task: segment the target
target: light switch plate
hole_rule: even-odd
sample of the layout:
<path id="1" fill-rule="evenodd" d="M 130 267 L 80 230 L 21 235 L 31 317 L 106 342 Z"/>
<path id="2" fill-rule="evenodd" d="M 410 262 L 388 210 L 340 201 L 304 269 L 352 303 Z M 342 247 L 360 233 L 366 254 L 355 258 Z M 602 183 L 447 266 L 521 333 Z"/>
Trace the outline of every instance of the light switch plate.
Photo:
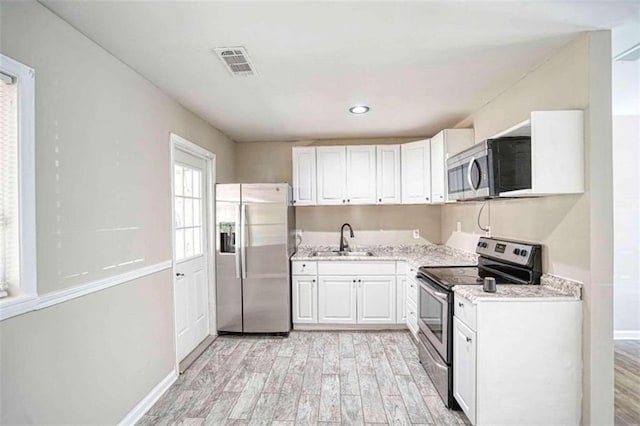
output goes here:
<path id="1" fill-rule="evenodd" d="M 413 237 L 414 239 L 418 239 L 420 238 L 420 234 L 419 229 L 415 229 L 411 232 L 413 232 Z"/>

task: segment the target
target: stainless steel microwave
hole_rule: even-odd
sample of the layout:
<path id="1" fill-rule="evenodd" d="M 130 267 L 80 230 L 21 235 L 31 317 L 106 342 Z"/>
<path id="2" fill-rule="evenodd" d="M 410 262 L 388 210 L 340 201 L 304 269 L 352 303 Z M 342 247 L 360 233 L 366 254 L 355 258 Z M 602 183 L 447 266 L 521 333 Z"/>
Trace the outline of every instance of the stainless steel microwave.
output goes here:
<path id="1" fill-rule="evenodd" d="M 489 139 L 450 157 L 447 161 L 448 195 L 448 200 L 476 200 L 496 197 L 505 192 L 531 188 L 531 137 L 506 137 L 504 138 Z"/>

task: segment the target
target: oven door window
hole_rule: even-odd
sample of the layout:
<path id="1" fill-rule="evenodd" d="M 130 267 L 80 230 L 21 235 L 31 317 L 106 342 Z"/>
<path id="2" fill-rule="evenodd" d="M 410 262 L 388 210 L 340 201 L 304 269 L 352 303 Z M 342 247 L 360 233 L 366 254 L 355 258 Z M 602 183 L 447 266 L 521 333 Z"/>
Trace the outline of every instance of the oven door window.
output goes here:
<path id="1" fill-rule="evenodd" d="M 444 336 L 444 325 L 446 310 L 446 301 L 438 298 L 422 288 L 420 288 L 420 321 L 430 330 L 432 334 L 440 343 L 444 344 L 446 336 Z"/>

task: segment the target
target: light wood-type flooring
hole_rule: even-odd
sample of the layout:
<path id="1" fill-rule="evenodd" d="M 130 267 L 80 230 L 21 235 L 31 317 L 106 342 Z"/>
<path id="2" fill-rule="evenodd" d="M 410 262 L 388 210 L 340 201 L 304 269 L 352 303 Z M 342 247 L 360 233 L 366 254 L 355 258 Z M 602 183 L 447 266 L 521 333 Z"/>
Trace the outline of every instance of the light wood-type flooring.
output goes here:
<path id="1" fill-rule="evenodd" d="M 287 338 L 266 337 L 219 337 L 142 418 L 139 424 L 254 424 L 258 425 L 297 424 L 417 424 L 458 425 L 469 424 L 462 412 L 447 410 L 419 362 L 416 347 L 408 331 L 360 332 L 293 332 Z"/>
<path id="2" fill-rule="evenodd" d="M 615 424 L 620 426 L 625 425 L 640 425 L 640 340 L 616 340 L 615 346 Z"/>

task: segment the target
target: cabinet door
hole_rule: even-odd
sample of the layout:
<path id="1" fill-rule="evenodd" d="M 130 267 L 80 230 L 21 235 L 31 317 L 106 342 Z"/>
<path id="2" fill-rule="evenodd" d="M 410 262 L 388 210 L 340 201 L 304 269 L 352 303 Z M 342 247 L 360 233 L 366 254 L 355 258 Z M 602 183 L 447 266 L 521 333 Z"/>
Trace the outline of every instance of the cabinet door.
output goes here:
<path id="1" fill-rule="evenodd" d="M 346 146 L 346 196 L 347 204 L 375 204 L 376 190 L 376 147 L 372 145 L 359 145 L 355 146 Z"/>
<path id="2" fill-rule="evenodd" d="M 401 275 L 396 277 L 396 323 L 401 324 L 406 324 L 406 290 L 407 280 L 406 275 Z"/>
<path id="3" fill-rule="evenodd" d="M 402 199 L 402 204 L 424 204 L 431 203 L 430 164 L 430 140 L 425 140 L 401 145 Z"/>
<path id="4" fill-rule="evenodd" d="M 293 201 L 294 205 L 316 205 L 316 149 L 313 147 L 293 147 L 292 152 L 293 178 Z"/>
<path id="5" fill-rule="evenodd" d="M 316 148 L 317 164 L 317 204 L 322 205 L 346 204 L 345 189 L 346 172 L 345 167 L 345 156 L 346 151 L 344 146 L 336 147 L 320 147 Z"/>
<path id="6" fill-rule="evenodd" d="M 430 146 L 431 174 L 431 196 L 433 203 L 444 203 L 445 201 L 446 190 L 445 145 L 445 132 L 444 130 L 431 139 Z"/>
<path id="7" fill-rule="evenodd" d="M 357 319 L 359 324 L 391 324 L 396 323 L 396 276 L 364 276 L 357 279 Z"/>
<path id="8" fill-rule="evenodd" d="M 401 190 L 400 145 L 378 145 L 376 148 L 377 168 L 376 166 L 377 176 L 376 182 L 377 190 L 377 204 L 399 204 L 401 201 Z"/>
<path id="9" fill-rule="evenodd" d="M 454 351 L 453 355 L 454 373 L 454 396 L 472 424 L 476 424 L 476 338 L 475 333 L 471 330 L 458 319 L 454 317 L 453 338 L 453 345 Z"/>
<path id="10" fill-rule="evenodd" d="M 318 286 L 319 323 L 342 324 L 356 324 L 356 286 L 357 278 L 346 276 L 320 276 Z"/>
<path id="11" fill-rule="evenodd" d="M 293 323 L 318 323 L 316 278 L 312 276 L 292 276 L 293 306 Z"/>

